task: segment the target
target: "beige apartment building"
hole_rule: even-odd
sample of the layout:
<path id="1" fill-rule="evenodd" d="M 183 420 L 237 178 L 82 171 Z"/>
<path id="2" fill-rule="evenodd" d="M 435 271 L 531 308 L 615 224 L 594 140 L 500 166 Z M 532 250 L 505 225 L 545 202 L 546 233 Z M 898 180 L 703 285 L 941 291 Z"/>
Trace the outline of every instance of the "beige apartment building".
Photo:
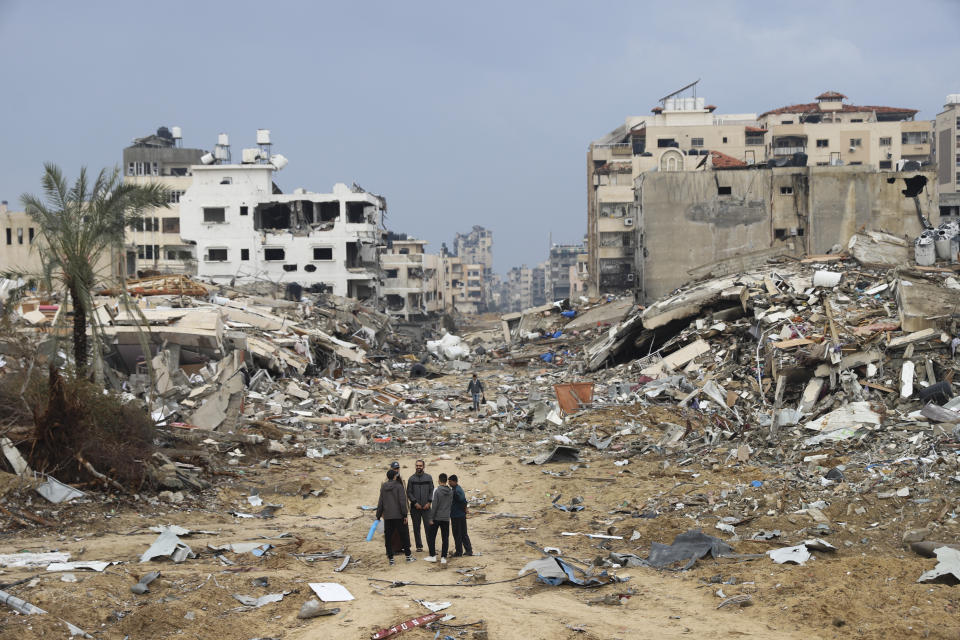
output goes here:
<path id="1" fill-rule="evenodd" d="M 933 122 L 913 120 L 918 110 L 884 106 L 863 106 L 850 103 L 845 95 L 831 91 L 820 94 L 812 103 L 791 105 L 767 111 L 759 116 L 752 113 L 722 114 L 695 94 L 697 82 L 661 99 L 649 116 L 628 116 L 622 126 L 590 144 L 587 155 L 587 251 L 588 291 L 590 295 L 631 291 L 640 287 L 641 265 L 651 245 L 638 224 L 639 211 L 635 196 L 635 184 L 646 175 L 663 172 L 705 171 L 748 167 L 752 165 L 795 166 L 805 158 L 804 166 L 865 166 L 877 171 L 914 170 L 930 163 Z M 684 93 L 694 92 L 692 97 L 680 97 Z"/>
<path id="2" fill-rule="evenodd" d="M 484 265 L 479 263 L 466 263 L 461 256 L 443 256 L 444 272 L 444 282 L 443 299 L 446 310 L 455 310 L 467 314 L 476 314 L 485 310 L 484 287 Z"/>
<path id="3" fill-rule="evenodd" d="M 834 91 L 828 91 L 816 97 L 815 102 L 785 106 L 762 113 L 758 120 L 761 129 L 766 130 L 766 151 L 768 159 L 786 158 L 798 153 L 807 154 L 807 166 L 865 165 L 881 171 L 897 170 L 907 167 L 917 168 L 930 162 L 933 121 L 915 121 L 916 109 L 882 106 L 856 105 L 848 102 L 847 96 Z"/>
<path id="4" fill-rule="evenodd" d="M 935 123 L 937 170 L 937 179 L 940 195 L 939 203 L 941 216 L 960 216 L 960 93 L 948 95 L 942 112 L 937 115 Z"/>
<path id="5" fill-rule="evenodd" d="M 146 210 L 136 228 L 128 230 L 126 236 L 126 259 L 128 276 L 139 272 L 182 273 L 196 274 L 195 247 L 183 241 L 180 234 L 180 198 L 193 183 L 191 166 L 200 164 L 205 150 L 182 148 L 182 136 L 178 126 L 171 129 L 161 126 L 155 134 L 134 140 L 132 145 L 123 150 L 124 183 L 141 184 L 162 183 L 167 188 L 169 208 Z"/>
<path id="6" fill-rule="evenodd" d="M 42 270 L 40 256 L 36 246 L 38 227 L 32 218 L 26 213 L 22 211 L 10 211 L 7 202 L 3 201 L 0 205 L 0 227 L 3 231 L 3 241 L 0 245 L 0 271 L 5 272 L 15 271 L 33 274 L 40 274 Z"/>
<path id="7" fill-rule="evenodd" d="M 384 276 L 381 293 L 386 305 L 386 310 L 389 314 L 402 317 L 407 320 L 442 312 L 444 307 L 443 274 L 440 255 L 425 253 L 426 241 L 409 238 L 402 239 L 389 239 L 387 248 L 381 256 L 381 266 Z"/>

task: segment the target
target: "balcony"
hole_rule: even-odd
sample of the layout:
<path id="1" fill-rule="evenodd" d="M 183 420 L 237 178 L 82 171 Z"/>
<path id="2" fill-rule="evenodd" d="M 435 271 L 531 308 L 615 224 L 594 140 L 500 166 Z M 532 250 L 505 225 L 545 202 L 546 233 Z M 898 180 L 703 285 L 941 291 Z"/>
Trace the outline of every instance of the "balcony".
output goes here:
<path id="1" fill-rule="evenodd" d="M 774 156 L 779 156 L 792 155 L 795 153 L 806 153 L 806 146 L 794 146 L 788 147 L 784 146 L 782 147 L 773 147 L 772 152 Z"/>
<path id="2" fill-rule="evenodd" d="M 632 145 L 629 143 L 617 143 L 613 144 L 594 144 L 593 149 L 605 149 L 609 151 L 612 156 L 627 157 L 632 156 Z"/>

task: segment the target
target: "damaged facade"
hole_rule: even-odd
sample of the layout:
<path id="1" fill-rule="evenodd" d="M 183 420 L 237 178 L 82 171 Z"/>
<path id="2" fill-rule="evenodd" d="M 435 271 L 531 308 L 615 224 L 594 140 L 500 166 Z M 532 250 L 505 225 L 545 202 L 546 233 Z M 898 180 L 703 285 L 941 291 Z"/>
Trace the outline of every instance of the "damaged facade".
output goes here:
<path id="1" fill-rule="evenodd" d="M 683 235 L 661 235 L 662 230 L 681 232 L 686 223 L 703 224 L 707 229 L 723 231 L 707 240 L 708 246 L 720 246 L 719 237 L 729 236 L 727 255 L 779 247 L 793 252 L 824 251 L 850 237 L 855 229 L 841 224 L 843 235 L 817 241 L 788 242 L 807 232 L 808 224 L 784 219 L 777 211 L 787 201 L 795 216 L 824 216 L 841 211 L 846 222 L 853 218 L 873 229 L 882 224 L 871 215 L 883 213 L 887 204 L 908 218 L 897 229 L 916 219 L 913 202 L 897 195 L 904 186 L 900 169 L 931 179 L 921 168 L 930 160 L 931 121 L 914 121 L 917 109 L 851 105 L 841 93 L 825 92 L 814 103 L 784 107 L 761 114 L 715 114 L 716 107 L 695 96 L 695 83 L 663 98 L 650 116 L 629 116 L 623 125 L 590 145 L 587 156 L 588 225 L 588 291 L 591 296 L 611 292 L 639 292 L 638 299 L 647 299 L 684 282 L 689 276 L 686 270 L 721 259 L 713 253 L 692 250 L 698 243 Z M 727 232 L 725 212 L 733 205 L 755 210 L 747 216 L 766 229 L 762 238 L 747 239 L 736 230 L 736 223 Z M 652 210 L 637 188 L 666 179 L 679 191 Z M 655 262 L 649 252 L 691 254 L 679 264 L 658 264 L 657 268 L 675 271 L 660 279 L 643 270 Z M 741 186 L 752 185 L 750 198 L 715 180 L 727 169 L 748 169 Z M 931 216 L 937 203 L 935 189 L 923 196 L 923 215 Z M 767 166 L 791 168 L 790 178 L 774 178 Z M 901 185 L 895 192 L 883 185 L 891 177 Z M 802 210 L 793 206 L 802 199 L 817 200 Z M 694 97 L 677 97 L 681 92 L 693 90 Z"/>
<path id="2" fill-rule="evenodd" d="M 136 139 L 123 152 L 122 164 L 125 183 L 141 185 L 161 183 L 167 188 L 168 208 L 146 210 L 135 228 L 126 230 L 124 257 L 126 276 L 133 277 L 139 272 L 196 274 L 197 270 L 195 247 L 184 241 L 180 233 L 180 199 L 193 182 L 192 166 L 200 164 L 204 149 L 182 148 L 182 134 L 179 127 L 160 127 L 155 134 Z"/>
<path id="3" fill-rule="evenodd" d="M 383 233 L 382 220 L 386 207 L 385 198 L 339 183 L 335 184 L 331 193 L 324 194 L 298 189 L 288 194 L 281 193 L 272 180 L 277 167 L 271 163 L 194 165 L 194 182 L 181 199 L 181 235 L 196 246 L 199 276 L 218 282 L 248 282 L 258 280 L 298 284 L 304 287 L 330 291 L 336 295 L 360 299 L 378 297 L 380 272 L 379 251 Z"/>
<path id="4" fill-rule="evenodd" d="M 426 241 L 409 238 L 402 235 L 397 237 L 388 237 L 386 249 L 380 258 L 383 271 L 382 299 L 388 314 L 402 317 L 408 320 L 442 312 L 444 308 L 443 272 L 440 255 L 425 253 Z"/>

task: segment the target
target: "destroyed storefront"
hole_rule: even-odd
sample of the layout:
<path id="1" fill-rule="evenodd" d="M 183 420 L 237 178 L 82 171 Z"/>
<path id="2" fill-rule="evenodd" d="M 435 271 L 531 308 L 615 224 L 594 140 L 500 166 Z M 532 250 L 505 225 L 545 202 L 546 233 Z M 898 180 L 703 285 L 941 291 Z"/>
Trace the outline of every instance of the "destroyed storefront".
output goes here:
<path id="1" fill-rule="evenodd" d="M 182 237 L 197 244 L 198 276 L 222 283 L 238 283 L 269 280 L 358 299 L 369 299 L 379 295 L 379 247 L 382 234 L 382 218 L 387 205 L 382 197 L 338 183 L 328 195 L 298 189 L 292 194 L 281 194 L 271 179 L 276 167 L 269 164 L 199 166 L 193 167 L 195 181 L 181 200 Z"/>

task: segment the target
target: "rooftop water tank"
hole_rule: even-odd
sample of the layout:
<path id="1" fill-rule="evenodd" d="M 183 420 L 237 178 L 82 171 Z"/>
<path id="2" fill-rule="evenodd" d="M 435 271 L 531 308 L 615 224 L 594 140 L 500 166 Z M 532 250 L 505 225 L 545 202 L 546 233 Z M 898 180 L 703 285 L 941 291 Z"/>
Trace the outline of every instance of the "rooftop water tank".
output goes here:
<path id="1" fill-rule="evenodd" d="M 219 133 L 217 144 L 223 146 L 229 146 L 229 139 L 228 134 L 224 133 Z"/>
<path id="2" fill-rule="evenodd" d="M 182 131 L 181 127 L 177 126 L 173 126 L 172 129 L 172 135 L 173 139 L 177 140 L 182 139 Z"/>
<path id="3" fill-rule="evenodd" d="M 256 140 L 257 144 L 270 144 L 270 130 L 264 129 L 258 129 L 256 133 Z"/>

